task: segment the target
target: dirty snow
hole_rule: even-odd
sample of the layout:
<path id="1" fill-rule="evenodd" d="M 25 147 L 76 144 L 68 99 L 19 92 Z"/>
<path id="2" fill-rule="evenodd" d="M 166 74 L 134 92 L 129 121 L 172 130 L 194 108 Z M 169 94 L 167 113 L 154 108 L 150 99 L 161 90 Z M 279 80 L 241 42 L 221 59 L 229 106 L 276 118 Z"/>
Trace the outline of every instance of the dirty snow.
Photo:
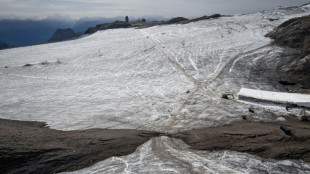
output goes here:
<path id="1" fill-rule="evenodd" d="M 265 159 L 244 153 L 229 151 L 217 151 L 211 152 L 205 151 L 191 150 L 183 141 L 166 137 L 159 137 L 154 138 L 138 148 L 135 153 L 122 157 L 113 157 L 98 163 L 88 168 L 73 172 L 67 172 L 74 174 L 82 174 L 86 173 L 90 174 L 113 173 L 160 173 L 183 174 L 197 173 L 210 174 L 216 173 L 219 174 L 250 174 L 273 173 L 294 173 L 305 174 L 310 172 L 310 165 L 301 161 L 293 160 L 279 160 Z"/>

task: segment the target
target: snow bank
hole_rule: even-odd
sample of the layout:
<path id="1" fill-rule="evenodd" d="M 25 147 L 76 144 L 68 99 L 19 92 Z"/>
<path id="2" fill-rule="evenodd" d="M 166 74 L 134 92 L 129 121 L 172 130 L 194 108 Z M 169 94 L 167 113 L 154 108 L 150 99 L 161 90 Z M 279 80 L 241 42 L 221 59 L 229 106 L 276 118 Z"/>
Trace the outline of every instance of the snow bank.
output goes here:
<path id="1" fill-rule="evenodd" d="M 301 7 L 307 8 L 310 8 L 310 3 L 306 4 Z"/>
<path id="2" fill-rule="evenodd" d="M 299 106 L 310 107 L 310 95 L 304 94 L 293 93 L 279 92 L 265 91 L 253 89 L 242 88 L 238 94 L 238 97 L 241 98 L 243 97 L 256 99 L 274 102 L 278 103 L 289 104 L 296 104 Z"/>

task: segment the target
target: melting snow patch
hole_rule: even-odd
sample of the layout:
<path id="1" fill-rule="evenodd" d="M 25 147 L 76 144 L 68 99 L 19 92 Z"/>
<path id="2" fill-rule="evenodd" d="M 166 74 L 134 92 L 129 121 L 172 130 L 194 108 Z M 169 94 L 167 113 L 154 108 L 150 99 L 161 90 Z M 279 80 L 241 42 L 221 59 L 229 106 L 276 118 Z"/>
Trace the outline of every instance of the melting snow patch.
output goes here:
<path id="1" fill-rule="evenodd" d="M 264 101 L 279 103 L 286 104 L 295 104 L 299 106 L 310 107 L 310 95 L 304 94 L 293 93 L 279 92 L 265 91 L 253 89 L 242 88 L 238 94 L 238 97 L 239 99 L 248 98 L 256 99 Z"/>
<path id="2" fill-rule="evenodd" d="M 287 120 L 283 117 L 279 117 L 275 120 L 285 122 Z"/>

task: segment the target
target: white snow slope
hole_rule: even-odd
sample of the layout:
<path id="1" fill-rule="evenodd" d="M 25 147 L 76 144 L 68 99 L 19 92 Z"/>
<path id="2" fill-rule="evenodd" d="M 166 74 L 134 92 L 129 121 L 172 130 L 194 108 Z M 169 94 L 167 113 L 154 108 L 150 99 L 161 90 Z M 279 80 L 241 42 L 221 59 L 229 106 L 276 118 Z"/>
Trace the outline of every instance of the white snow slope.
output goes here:
<path id="1" fill-rule="evenodd" d="M 310 14 L 310 9 L 305 7 L 268 11 L 251 14 L 201 21 L 184 25 L 174 25 L 160 26 L 144 29 L 121 29 L 101 31 L 87 37 L 76 40 L 0 51 L 0 118 L 47 122 L 52 129 L 69 130 L 99 128 L 122 129 L 122 128 L 152 130 L 164 132 L 176 132 L 196 128 L 215 126 L 241 120 L 240 115 L 246 113 L 251 106 L 233 101 L 220 99 L 220 94 L 225 91 L 238 92 L 241 87 L 274 91 L 285 90 L 271 83 L 250 72 L 257 67 L 266 67 L 266 73 L 271 74 L 273 68 L 292 60 L 292 56 L 282 56 L 284 49 L 270 45 L 271 40 L 263 36 L 276 26 L 291 18 Z M 130 156 L 110 159 L 76 173 L 155 173 L 191 173 L 281 173 L 287 171 L 302 173 L 310 173 L 310 165 L 300 161 L 284 161 L 264 160 L 250 155 L 233 152 L 197 152 L 177 146 L 171 138 L 159 137 L 151 140 Z M 256 108 L 257 115 L 249 115 L 254 120 L 274 120 L 278 117 L 262 108 Z M 33 66 L 23 66 L 26 64 L 33 64 Z"/>

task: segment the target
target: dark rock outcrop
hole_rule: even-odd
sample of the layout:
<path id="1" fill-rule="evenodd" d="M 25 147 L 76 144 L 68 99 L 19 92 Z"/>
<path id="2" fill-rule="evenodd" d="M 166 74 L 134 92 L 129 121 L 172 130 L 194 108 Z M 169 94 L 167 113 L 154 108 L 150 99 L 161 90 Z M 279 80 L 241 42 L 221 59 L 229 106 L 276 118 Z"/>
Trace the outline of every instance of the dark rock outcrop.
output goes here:
<path id="1" fill-rule="evenodd" d="M 103 24 L 97 25 L 96 27 L 92 27 L 87 30 L 86 30 L 85 34 L 91 34 L 96 32 L 97 31 L 101 30 L 114 29 L 123 28 L 127 28 L 131 26 L 130 23 L 121 21 L 115 21 L 115 22 Z"/>
<path id="2" fill-rule="evenodd" d="M 296 63 L 291 65 L 283 66 L 282 70 L 293 77 L 294 80 L 289 83 L 296 83 L 303 88 L 308 89 L 310 88 L 310 15 L 306 16 L 291 19 L 283 23 L 277 27 L 272 31 L 265 36 L 269 37 L 274 39 L 274 44 L 287 47 L 293 48 L 301 51 L 300 55 L 296 59 Z"/>
<path id="3" fill-rule="evenodd" d="M 95 27 L 92 27 L 88 28 L 85 32 L 85 34 L 92 34 L 98 31 L 99 30 Z"/>
<path id="4" fill-rule="evenodd" d="M 260 122 L 244 121 L 232 123 L 231 124 L 219 127 L 196 129 L 183 132 L 173 135 L 173 137 L 181 139 L 189 145 L 190 145 L 192 149 L 199 150 L 207 150 L 211 151 L 216 150 L 229 150 L 248 153 L 265 158 L 271 158 L 279 160 L 290 159 L 301 159 L 307 162 L 310 162 L 310 152 L 307 148 L 310 144 L 310 132 L 309 123 L 298 120 L 293 116 L 285 116 L 286 122 Z M 284 124 L 292 131 L 290 136 L 281 131 L 280 126 Z"/>
<path id="5" fill-rule="evenodd" d="M 49 42 L 58 42 L 68 40 L 74 39 L 79 37 L 81 34 L 74 32 L 72 29 L 68 28 L 66 29 L 57 29 L 55 33 L 53 35 L 48 41 Z"/>
<path id="6" fill-rule="evenodd" d="M 216 18 L 222 17 L 222 15 L 218 14 L 214 14 L 210 16 L 204 16 L 190 20 L 189 19 L 188 23 L 192 22 L 196 22 L 202 20 L 206 20 Z"/>
<path id="7" fill-rule="evenodd" d="M 0 42 L 0 50 L 10 48 L 12 47 L 2 42 Z"/>
<path id="8" fill-rule="evenodd" d="M 198 18 L 192 19 L 191 20 L 181 17 L 174 18 L 166 22 L 168 24 L 180 23 L 181 24 L 187 24 L 192 22 L 196 22 L 202 20 L 208 20 L 210 19 L 222 17 L 222 15 L 218 14 L 214 14 L 210 16 L 203 16 Z"/>
<path id="9" fill-rule="evenodd" d="M 171 24 L 186 24 L 191 22 L 195 22 L 201 20 L 206 20 L 214 18 L 222 17 L 223 16 L 219 14 L 215 14 L 210 16 L 205 16 L 198 18 L 190 20 L 186 18 L 182 17 L 179 17 L 173 18 L 167 21 L 155 21 L 147 22 L 146 19 L 137 20 L 129 22 L 116 21 L 112 23 L 107 23 L 98 25 L 94 27 L 91 27 L 86 30 L 85 34 L 92 34 L 100 30 L 113 29 L 121 28 L 125 28 L 132 27 L 140 29 L 142 28 L 146 28 L 158 25 Z M 129 20 L 128 18 L 125 18 L 126 21 Z"/>
<path id="10" fill-rule="evenodd" d="M 274 30 L 266 35 L 266 36 L 271 38 L 274 39 L 274 43 L 277 45 L 282 46 L 286 46 L 304 51 L 308 53 L 310 53 L 310 14 L 309 16 L 305 16 L 303 17 L 290 19 L 274 29 Z"/>
<path id="11" fill-rule="evenodd" d="M 144 143 L 153 137 L 164 136 L 181 139 L 191 146 L 191 149 L 202 150 L 229 150 L 249 153 L 255 155 L 265 158 L 272 158 L 280 160 L 287 159 L 301 159 L 306 162 L 310 162 L 310 152 L 308 147 L 310 146 L 310 130 L 309 123 L 298 120 L 293 116 L 286 116 L 286 122 L 252 122 L 251 119 L 229 124 L 224 126 L 209 128 L 196 129 L 169 135 L 154 132 L 138 130 L 127 130 L 95 129 L 71 131 L 60 131 L 47 128 L 45 123 L 39 122 L 16 121 L 10 120 L 0 119 L 0 173 L 17 173 L 30 174 L 41 173 L 50 174 L 81 169 L 113 156 L 121 156 L 130 154 L 135 152 L 136 148 Z M 280 129 L 280 125 L 285 124 L 291 131 L 292 135 L 286 135 Z"/>
<path id="12" fill-rule="evenodd" d="M 189 20 L 188 19 L 183 17 L 175 17 L 177 18 L 173 18 L 166 22 L 168 24 L 172 24 L 179 23 L 185 21 Z"/>
<path id="13" fill-rule="evenodd" d="M 106 24 L 97 25 L 96 28 L 98 28 L 98 30 L 114 29 L 122 28 L 126 28 L 130 27 L 130 24 L 128 22 L 116 21 L 115 22 Z"/>

